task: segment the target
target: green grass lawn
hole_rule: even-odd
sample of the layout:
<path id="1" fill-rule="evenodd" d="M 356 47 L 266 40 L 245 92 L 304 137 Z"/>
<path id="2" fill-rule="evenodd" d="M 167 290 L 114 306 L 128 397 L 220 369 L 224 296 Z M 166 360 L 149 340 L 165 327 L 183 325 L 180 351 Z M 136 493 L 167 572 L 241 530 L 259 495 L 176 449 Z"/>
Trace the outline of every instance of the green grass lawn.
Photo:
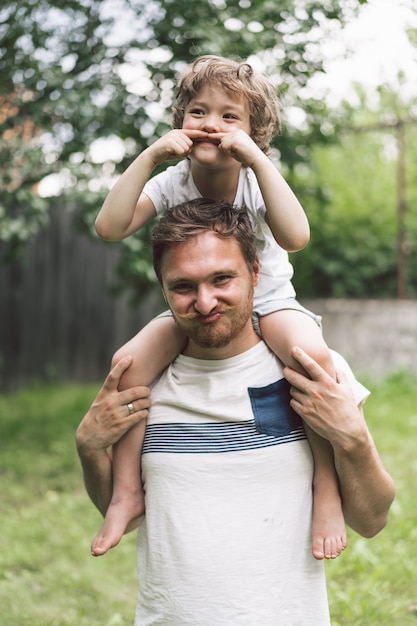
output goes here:
<path id="1" fill-rule="evenodd" d="M 117 548 L 104 557 L 95 559 L 89 555 L 89 545 L 100 523 L 100 517 L 88 500 L 84 490 L 74 444 L 74 432 L 79 421 L 95 395 L 97 386 L 40 386 L 16 394 L 0 396 L 0 522 L 1 526 L 0 569 L 0 623 L 9 626 L 115 626 L 132 624 L 136 597 L 135 558 L 135 536 L 126 536 Z M 349 533 L 349 547 L 339 559 L 326 565 L 333 626 L 348 625 L 404 626 L 417 623 L 417 500 L 415 496 L 417 475 L 417 381 L 400 374 L 376 386 L 366 406 L 367 418 L 386 467 L 394 477 L 398 491 L 387 528 L 373 540 L 364 540 L 353 533 Z"/>
<path id="2" fill-rule="evenodd" d="M 349 536 L 349 546 L 341 558 L 327 564 L 328 590 L 334 626 L 348 625 L 357 626 L 373 625 L 388 626 L 398 626 L 417 625 L 417 408 L 417 381 L 400 372 L 379 385 L 368 385 L 373 391 L 365 406 L 365 413 L 379 451 L 386 467 L 395 480 L 397 495 L 392 507 L 388 526 L 375 538 L 366 540 L 351 532 Z"/>

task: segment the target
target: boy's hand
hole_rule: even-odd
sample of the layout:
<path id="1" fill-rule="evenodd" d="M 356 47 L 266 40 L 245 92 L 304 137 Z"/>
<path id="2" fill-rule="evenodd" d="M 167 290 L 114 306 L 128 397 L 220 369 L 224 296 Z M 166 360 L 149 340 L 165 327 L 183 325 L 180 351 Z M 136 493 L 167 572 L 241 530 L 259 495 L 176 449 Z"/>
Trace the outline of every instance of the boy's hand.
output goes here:
<path id="1" fill-rule="evenodd" d="M 219 141 L 219 148 L 222 152 L 248 167 L 252 167 L 254 162 L 262 152 L 257 145 L 245 131 L 240 130 L 224 133 L 209 133 L 210 138 Z"/>
<path id="2" fill-rule="evenodd" d="M 208 134 L 204 131 L 183 129 L 175 129 L 170 131 L 157 140 L 147 149 L 155 166 L 167 161 L 188 156 L 192 149 L 194 140 L 199 139 L 206 138 Z"/>

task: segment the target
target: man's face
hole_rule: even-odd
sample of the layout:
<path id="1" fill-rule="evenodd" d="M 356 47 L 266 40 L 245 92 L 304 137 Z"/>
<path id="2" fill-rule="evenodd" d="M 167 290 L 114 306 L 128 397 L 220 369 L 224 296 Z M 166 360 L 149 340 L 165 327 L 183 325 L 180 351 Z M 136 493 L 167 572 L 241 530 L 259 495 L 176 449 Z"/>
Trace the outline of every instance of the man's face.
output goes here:
<path id="1" fill-rule="evenodd" d="M 258 279 L 259 265 L 256 261 L 253 271 L 249 270 L 239 246 L 235 239 L 218 237 L 213 231 L 207 231 L 167 251 L 163 257 L 161 266 L 162 284 L 164 295 L 178 325 L 188 336 L 190 341 L 186 354 L 200 358 L 226 358 L 247 349 L 247 342 L 253 341 L 253 332 L 251 318 L 253 303 L 253 291 Z"/>

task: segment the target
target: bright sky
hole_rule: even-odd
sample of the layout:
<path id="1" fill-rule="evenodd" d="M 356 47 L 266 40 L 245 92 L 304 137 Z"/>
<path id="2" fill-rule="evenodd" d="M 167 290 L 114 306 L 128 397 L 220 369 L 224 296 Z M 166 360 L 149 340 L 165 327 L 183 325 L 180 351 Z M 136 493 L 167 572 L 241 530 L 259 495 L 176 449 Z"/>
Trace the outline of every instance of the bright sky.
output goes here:
<path id="1" fill-rule="evenodd" d="M 395 84 L 398 71 L 403 70 L 407 77 L 407 84 L 410 94 L 417 95 L 417 49 L 412 47 L 406 36 L 406 29 L 410 27 L 417 28 L 417 7 L 414 0 L 370 0 L 368 4 L 361 8 L 359 18 L 351 22 L 336 39 L 324 46 L 324 53 L 328 60 L 326 63 L 327 75 L 315 78 L 314 84 L 317 88 L 329 90 L 329 102 L 335 104 L 342 98 L 352 96 L 352 83 L 357 82 L 371 89 L 380 84 L 386 83 Z M 345 53 L 349 53 L 349 58 L 345 59 L 341 58 Z"/>

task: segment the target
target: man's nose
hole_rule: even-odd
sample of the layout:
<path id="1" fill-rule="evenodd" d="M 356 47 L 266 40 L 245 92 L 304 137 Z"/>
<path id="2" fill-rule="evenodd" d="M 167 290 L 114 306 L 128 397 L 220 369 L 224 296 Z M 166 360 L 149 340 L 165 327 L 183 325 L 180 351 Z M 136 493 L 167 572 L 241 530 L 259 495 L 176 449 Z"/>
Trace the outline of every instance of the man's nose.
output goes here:
<path id="1" fill-rule="evenodd" d="M 213 289 L 209 287 L 205 286 L 200 286 L 197 291 L 196 298 L 194 305 L 195 310 L 202 315 L 207 315 L 217 306 L 218 300 Z"/>

